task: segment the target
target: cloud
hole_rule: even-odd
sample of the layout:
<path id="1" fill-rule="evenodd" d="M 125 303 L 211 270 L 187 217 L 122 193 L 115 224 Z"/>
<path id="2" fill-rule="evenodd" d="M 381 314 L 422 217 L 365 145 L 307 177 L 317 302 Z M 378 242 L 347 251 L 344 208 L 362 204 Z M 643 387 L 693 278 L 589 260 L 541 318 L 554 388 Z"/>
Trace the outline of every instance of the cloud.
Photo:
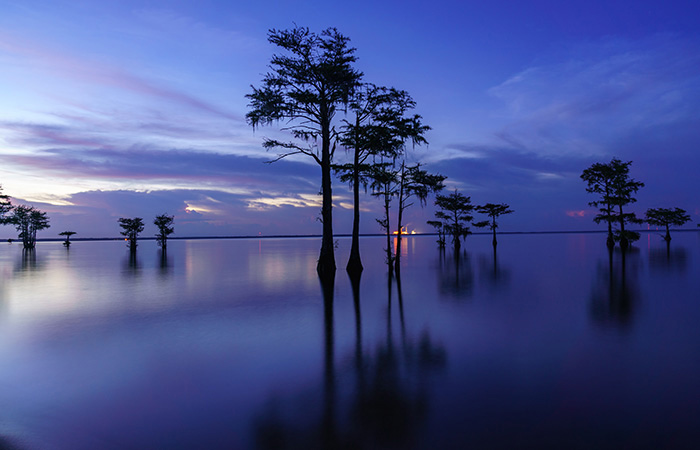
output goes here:
<path id="1" fill-rule="evenodd" d="M 586 217 L 593 209 L 584 209 L 590 200 L 579 177 L 583 169 L 595 162 L 609 161 L 613 156 L 632 161 L 631 176 L 646 183 L 633 208 L 640 216 L 647 207 L 678 206 L 692 210 L 697 201 L 693 193 L 700 189 L 696 168 L 700 166 L 700 136 L 697 132 L 700 127 L 700 43 L 697 39 L 670 35 L 657 35 L 646 39 L 632 40 L 612 38 L 575 45 L 514 75 L 490 90 L 491 95 L 502 102 L 502 108 L 484 111 L 483 116 L 492 118 L 491 127 L 484 130 L 484 139 L 451 143 L 439 151 L 431 168 L 448 176 L 450 186 L 462 190 L 476 201 L 509 202 L 516 210 L 513 220 L 518 220 L 520 229 L 596 229 L 594 224 L 581 222 L 581 210 Z"/>
<path id="2" fill-rule="evenodd" d="M 696 40 L 669 35 L 657 35 L 646 39 L 635 41 L 610 38 L 602 41 L 573 46 L 566 55 L 558 55 L 556 60 L 526 69 L 490 90 L 491 94 L 502 101 L 505 107 L 501 114 L 502 124 L 493 135 L 505 145 L 545 154 L 570 154 L 607 155 L 615 152 L 626 135 L 639 133 L 645 130 L 672 127 L 698 115 L 700 109 L 700 45 Z"/>
<path id="3" fill-rule="evenodd" d="M 237 122 L 244 122 L 244 117 L 189 93 L 170 87 L 162 80 L 157 82 L 129 71 L 121 67 L 117 67 L 101 61 L 76 56 L 67 52 L 45 46 L 14 35 L 6 32 L 0 34 L 0 49 L 29 65 L 53 76 L 59 75 L 74 82 L 83 83 L 111 88 L 117 88 L 124 91 L 179 105 Z"/>
<path id="4" fill-rule="evenodd" d="M 430 169 L 445 174 L 451 179 L 464 180 L 464 184 L 479 189 L 498 189 L 525 186 L 533 187 L 576 177 L 580 174 L 580 168 L 586 159 L 582 157 L 563 155 L 543 155 L 533 151 L 524 151 L 520 149 L 506 146 L 472 145 L 466 144 L 454 144 L 450 145 L 454 155 L 465 153 L 466 157 L 457 157 L 431 164 Z"/>
<path id="5" fill-rule="evenodd" d="M 146 147 L 123 150 L 103 149 L 48 149 L 28 154 L 9 154 L 4 157 L 7 165 L 24 167 L 30 171 L 67 178 L 117 181 L 122 182 L 140 182 L 144 184 L 168 181 L 180 186 L 189 185 L 193 188 L 209 186 L 222 190 L 244 190 L 250 192 L 318 192 L 318 168 L 313 165 L 292 161 L 283 161 L 273 164 L 264 164 L 264 159 L 210 152 L 202 152 L 179 149 L 167 150 Z"/>
<path id="6" fill-rule="evenodd" d="M 238 31 L 217 27 L 187 15 L 172 10 L 148 8 L 133 10 L 134 17 L 144 24 L 143 30 L 158 39 L 178 39 L 182 45 L 196 47 L 196 52 L 209 52 L 213 49 L 218 53 L 229 56 L 231 51 L 260 49 L 261 43 Z M 187 40 L 181 40 L 182 36 L 187 36 Z"/>

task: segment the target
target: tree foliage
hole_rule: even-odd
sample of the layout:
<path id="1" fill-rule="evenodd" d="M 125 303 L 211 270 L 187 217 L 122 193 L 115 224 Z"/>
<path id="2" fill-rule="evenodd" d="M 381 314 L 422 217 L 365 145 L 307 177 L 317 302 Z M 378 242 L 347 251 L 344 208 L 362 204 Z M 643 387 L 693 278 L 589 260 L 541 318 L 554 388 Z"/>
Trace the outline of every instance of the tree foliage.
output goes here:
<path id="1" fill-rule="evenodd" d="M 372 195 L 378 197 L 382 200 L 383 208 L 383 217 L 376 220 L 386 235 L 386 245 L 385 249 L 386 255 L 386 262 L 391 273 L 394 262 L 394 258 L 391 248 L 391 238 L 390 211 L 392 199 L 398 194 L 398 173 L 395 169 L 394 162 L 389 162 L 381 160 L 370 166 L 369 177 L 371 181 Z"/>
<path id="2" fill-rule="evenodd" d="M 13 207 L 11 203 L 9 195 L 2 194 L 2 186 L 0 186 L 0 225 L 10 223 L 11 219 L 9 215 Z"/>
<path id="3" fill-rule="evenodd" d="M 493 231 L 493 238 L 492 243 L 495 248 L 497 245 L 496 230 L 498 227 L 497 218 L 504 215 L 513 213 L 508 204 L 498 204 L 488 203 L 484 205 L 479 205 L 475 208 L 478 213 L 484 214 L 491 219 L 490 220 L 477 222 L 474 225 L 478 227 L 487 227 Z"/>
<path id="4" fill-rule="evenodd" d="M 119 233 L 125 236 L 128 241 L 128 245 L 131 251 L 136 251 L 138 235 L 143 231 L 144 227 L 143 219 L 138 217 L 134 218 L 120 218 L 118 221 L 120 226 L 123 230 Z"/>
<path id="5" fill-rule="evenodd" d="M 173 221 L 174 223 L 174 216 L 170 216 L 166 214 L 155 216 L 154 223 L 158 229 L 158 233 L 156 235 L 156 239 L 160 247 L 165 251 L 167 247 L 167 242 L 168 236 L 174 232 Z"/>
<path id="6" fill-rule="evenodd" d="M 436 241 L 441 249 L 444 249 L 446 245 L 446 236 L 447 234 L 444 225 L 445 225 L 442 221 L 438 220 L 430 220 L 425 223 L 435 228 L 438 236 L 438 240 Z"/>
<path id="7" fill-rule="evenodd" d="M 460 239 L 465 239 L 470 232 L 468 224 L 474 218 L 471 214 L 475 206 L 471 204 L 471 198 L 460 193 L 456 190 L 448 195 L 437 194 L 435 200 L 435 204 L 440 210 L 435 213 L 435 217 L 440 220 L 440 228 L 433 224 L 438 230 L 442 229 L 443 233 L 451 235 L 453 244 L 456 251 L 460 249 Z"/>
<path id="8" fill-rule="evenodd" d="M 400 166 L 397 170 L 397 181 L 398 185 L 395 190 L 398 201 L 397 212 L 397 244 L 395 264 L 395 270 L 398 272 L 400 268 L 400 258 L 402 238 L 403 215 L 406 209 L 413 205 L 417 199 L 422 207 L 426 205 L 428 194 L 440 192 L 444 187 L 443 183 L 446 177 L 438 174 L 431 174 L 422 168 L 420 163 L 406 167 L 405 161 L 402 161 Z"/>
<path id="9" fill-rule="evenodd" d="M 376 220 L 385 232 L 387 237 L 387 246 L 385 250 L 387 255 L 387 262 L 391 274 L 392 267 L 398 270 L 400 263 L 400 253 L 402 239 L 401 235 L 403 215 L 406 209 L 414 204 L 414 199 L 418 200 L 421 205 L 425 205 L 428 195 L 432 192 L 439 192 L 443 187 L 445 176 L 430 174 L 419 164 L 407 167 L 403 161 L 397 168 L 396 159 L 389 161 L 381 160 L 372 165 L 369 175 L 371 179 L 372 195 L 379 197 L 383 200 L 384 213 L 382 218 Z M 398 198 L 397 225 L 397 237 L 396 256 L 392 255 L 390 239 L 392 228 L 390 224 L 390 213 L 391 203 L 394 197 Z"/>
<path id="10" fill-rule="evenodd" d="M 415 103 L 407 92 L 369 84 L 365 84 L 356 90 L 348 108 L 354 115 L 354 121 L 344 120 L 340 141 L 341 145 L 352 152 L 352 162 L 340 165 L 334 165 L 334 169 L 340 174 L 340 180 L 350 184 L 353 190 L 354 206 L 351 252 L 347 268 L 349 272 L 361 272 L 362 266 L 359 251 L 359 221 L 360 217 L 359 196 L 360 184 L 366 188 L 372 173 L 372 164 L 368 162 L 369 157 L 394 160 L 403 152 L 407 141 L 411 141 L 414 146 L 427 142 L 423 135 L 431 128 L 423 124 L 419 115 L 408 115 L 409 111 L 415 107 Z"/>
<path id="11" fill-rule="evenodd" d="M 597 223 L 604 221 L 608 223 L 608 237 L 607 242 L 609 247 L 614 246 L 614 241 L 619 241 L 622 248 L 626 248 L 629 242 L 639 238 L 639 234 L 633 231 L 625 230 L 625 224 L 636 223 L 643 223 L 634 213 L 624 212 L 624 207 L 637 201 L 633 195 L 645 184 L 630 178 L 629 171 L 632 161 L 624 162 L 617 158 L 613 158 L 609 163 L 595 163 L 583 171 L 581 178 L 587 182 L 587 192 L 598 194 L 600 198 L 588 204 L 599 208 L 599 214 L 593 219 Z M 619 228 L 613 232 L 613 224 L 617 224 Z"/>
<path id="12" fill-rule="evenodd" d="M 651 208 L 646 211 L 645 216 L 645 221 L 649 224 L 655 226 L 665 226 L 666 234 L 664 238 L 667 242 L 671 240 L 670 231 L 670 226 L 682 226 L 691 220 L 691 219 L 685 210 L 677 207 L 673 208 Z"/>
<path id="13" fill-rule="evenodd" d="M 613 184 L 615 173 L 610 164 L 600 163 L 595 163 L 583 171 L 581 178 L 588 183 L 586 190 L 589 193 L 599 194 L 600 199 L 589 202 L 589 205 L 599 208 L 599 212 L 594 219 L 595 223 L 606 222 L 608 227 L 608 232 L 607 243 L 611 248 L 615 243 L 613 235 L 612 225 L 614 221 L 613 210 Z"/>
<path id="14" fill-rule="evenodd" d="M 294 140 L 288 141 L 265 139 L 263 146 L 267 149 L 279 149 L 280 153 L 274 161 L 293 155 L 304 155 L 310 157 L 321 166 L 321 182 L 323 238 L 317 269 L 321 277 L 330 276 L 335 273 L 335 265 L 332 224 L 332 206 L 331 167 L 338 137 L 334 121 L 336 113 L 350 102 L 353 92 L 359 84 L 362 74 L 353 68 L 355 49 L 349 46 L 349 39 L 333 28 L 328 28 L 318 35 L 303 26 L 288 30 L 269 30 L 268 41 L 280 48 L 285 53 L 272 55 L 269 66 L 270 70 L 263 78 L 261 86 L 248 95 L 250 109 L 246 116 L 248 122 L 253 128 L 281 121 L 285 123 L 283 130 L 290 132 Z"/>
<path id="15" fill-rule="evenodd" d="M 70 237 L 73 235 L 77 234 L 76 232 L 72 231 L 64 231 L 60 233 L 59 232 L 59 236 L 64 236 L 67 238 L 66 239 L 63 244 L 64 246 L 69 247 L 71 244 Z"/>
<path id="16" fill-rule="evenodd" d="M 31 206 L 18 205 L 12 208 L 12 213 L 9 219 L 10 223 L 14 224 L 19 233 L 18 238 L 22 240 L 24 249 L 35 249 L 37 232 L 50 227 L 49 220 L 47 213 L 39 210 Z"/>

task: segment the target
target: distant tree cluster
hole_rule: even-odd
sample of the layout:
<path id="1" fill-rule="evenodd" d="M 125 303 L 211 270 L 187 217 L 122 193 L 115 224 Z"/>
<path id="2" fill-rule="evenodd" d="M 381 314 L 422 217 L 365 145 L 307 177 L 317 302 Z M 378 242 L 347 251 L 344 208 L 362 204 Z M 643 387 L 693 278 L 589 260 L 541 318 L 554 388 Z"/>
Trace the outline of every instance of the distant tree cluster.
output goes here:
<path id="1" fill-rule="evenodd" d="M 122 229 L 121 234 L 126 238 L 128 246 L 131 252 L 135 252 L 137 248 L 138 235 L 143 231 L 145 226 L 142 218 L 137 217 L 133 218 L 121 218 L 117 221 Z M 156 236 L 156 240 L 159 246 L 165 251 L 167 248 L 167 240 L 170 234 L 174 233 L 173 221 L 174 223 L 174 217 L 166 214 L 162 214 L 155 217 L 154 223 L 158 229 Z"/>
<path id="2" fill-rule="evenodd" d="M 436 195 L 435 204 L 439 209 L 434 215 L 438 220 L 427 222 L 438 230 L 438 243 L 441 248 L 446 247 L 446 235 L 452 236 L 452 242 L 456 251 L 461 247 L 460 240 L 465 239 L 470 232 L 468 225 L 473 219 L 471 213 L 474 209 L 474 205 L 471 204 L 471 198 L 467 197 L 455 190 L 454 192 L 448 195 Z"/>
<path id="3" fill-rule="evenodd" d="M 513 213 L 508 204 L 496 204 L 488 203 L 484 205 L 472 205 L 471 197 L 465 196 L 456 190 L 452 194 L 446 195 L 436 195 L 435 205 L 440 209 L 435 213 L 436 220 L 426 222 L 437 230 L 438 236 L 438 243 L 441 248 L 446 247 L 446 237 L 450 234 L 455 251 L 459 251 L 462 242 L 471 232 L 468 224 L 472 222 L 473 218 L 472 211 L 485 215 L 490 219 L 472 224 L 479 228 L 489 227 L 493 233 L 492 244 L 495 250 L 497 244 L 496 231 L 498 227 L 497 218 L 503 215 Z"/>
<path id="4" fill-rule="evenodd" d="M 638 240 L 640 236 L 638 232 L 625 229 L 625 225 L 647 223 L 654 226 L 662 226 L 666 228 L 665 240 L 669 243 L 671 239 L 669 225 L 681 226 L 690 221 L 690 216 L 682 208 L 651 208 L 646 211 L 645 219 L 638 218 L 634 212 L 629 212 L 628 206 L 637 201 L 634 196 L 640 188 L 644 187 L 644 183 L 637 181 L 630 177 L 629 172 L 632 161 L 624 162 L 617 158 L 613 158 L 609 163 L 594 163 L 583 171 L 581 177 L 587 184 L 587 192 L 599 195 L 597 199 L 588 204 L 598 208 L 599 212 L 593 220 L 597 223 L 606 222 L 608 230 L 607 246 L 612 249 L 617 241 L 623 250 L 627 249 L 630 243 Z"/>
<path id="5" fill-rule="evenodd" d="M 10 197 L 2 193 L 2 188 L 0 185 L 0 224 L 13 224 L 19 233 L 17 238 L 22 241 L 24 249 L 30 250 L 36 248 L 37 232 L 50 227 L 49 219 L 46 212 L 40 211 L 32 206 L 20 205 L 12 205 Z"/>
<path id="6" fill-rule="evenodd" d="M 31 206 L 19 205 L 13 205 L 8 195 L 2 194 L 2 186 L 0 186 L 0 225 L 11 224 L 15 226 L 19 233 L 18 238 L 22 241 L 24 249 L 34 249 L 36 245 L 37 232 L 50 227 L 48 214 Z M 122 229 L 121 234 L 125 236 L 131 251 L 136 252 L 138 236 L 144 229 L 143 218 L 121 218 L 117 221 Z M 156 237 L 159 246 L 166 251 L 168 238 L 174 231 L 174 216 L 162 214 L 155 217 L 154 222 L 158 230 Z M 65 236 L 64 246 L 69 248 L 71 244 L 70 237 L 77 233 L 73 231 L 62 231 L 58 236 Z"/>

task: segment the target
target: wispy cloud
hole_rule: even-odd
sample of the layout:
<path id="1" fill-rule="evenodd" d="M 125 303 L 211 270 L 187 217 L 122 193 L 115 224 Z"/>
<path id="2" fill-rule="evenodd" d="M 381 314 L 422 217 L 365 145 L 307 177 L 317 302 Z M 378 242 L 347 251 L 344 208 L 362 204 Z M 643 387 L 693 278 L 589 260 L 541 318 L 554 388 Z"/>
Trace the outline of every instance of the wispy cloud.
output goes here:
<path id="1" fill-rule="evenodd" d="M 278 192 L 282 190 L 316 190 L 317 167 L 311 165 L 292 161 L 273 164 L 264 164 L 264 159 L 234 155 L 176 149 L 170 150 L 144 147 L 116 150 L 105 148 L 83 149 L 47 149 L 29 154 L 8 154 L 4 156 L 6 164 L 25 167 L 36 172 L 73 178 L 116 180 L 148 180 L 154 182 L 161 180 L 169 180 L 185 182 L 194 186 L 215 185 L 221 188 L 230 187 L 260 190 L 273 189 Z"/>
<path id="2" fill-rule="evenodd" d="M 196 46 L 198 52 L 209 52 L 213 50 L 225 56 L 229 56 L 233 50 L 253 50 L 260 49 L 262 43 L 237 30 L 221 28 L 177 11 L 165 9 L 144 8 L 133 11 L 134 17 L 145 25 L 141 30 L 148 33 L 158 39 L 178 39 L 182 45 Z M 187 40 L 182 41 L 182 36 L 187 36 Z"/>
<path id="3" fill-rule="evenodd" d="M 237 122 L 244 122 L 244 117 L 234 113 L 221 106 L 204 100 L 188 92 L 176 89 L 168 85 L 163 81 L 156 81 L 96 59 L 89 59 L 54 48 L 50 48 L 43 44 L 32 42 L 26 38 L 0 32 L 0 50 L 14 57 L 17 64 L 23 63 L 53 76 L 58 75 L 71 81 L 112 88 L 194 109 Z"/>
<path id="4" fill-rule="evenodd" d="M 627 135 L 652 127 L 665 127 L 698 116 L 700 100 L 700 44 L 695 40 L 668 35 L 658 35 L 651 38 L 635 41 L 612 39 L 580 45 L 570 49 L 570 55 L 559 55 L 559 59 L 528 68 L 490 90 L 491 94 L 503 101 L 506 108 L 501 114 L 502 126 L 494 134 L 502 143 L 517 148 L 548 154 L 581 154 L 598 155 L 614 153 Z"/>

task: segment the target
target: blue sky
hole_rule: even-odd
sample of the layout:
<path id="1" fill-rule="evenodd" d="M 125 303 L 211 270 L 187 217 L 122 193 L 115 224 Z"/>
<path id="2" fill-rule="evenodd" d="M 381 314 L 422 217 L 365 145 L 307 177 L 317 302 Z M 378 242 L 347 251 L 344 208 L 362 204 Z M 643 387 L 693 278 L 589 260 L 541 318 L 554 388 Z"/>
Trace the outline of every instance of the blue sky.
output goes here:
<path id="1" fill-rule="evenodd" d="M 82 237 L 118 236 L 117 218 L 140 216 L 149 224 L 157 213 L 175 214 L 176 235 L 320 234 L 319 170 L 310 160 L 292 158 L 270 165 L 262 163 L 275 156 L 262 149 L 262 138 L 279 136 L 276 126 L 253 130 L 244 122 L 250 85 L 258 85 L 275 48 L 267 42 L 267 29 L 307 26 L 316 31 L 335 26 L 352 40 L 366 81 L 407 90 L 417 102 L 417 111 L 431 127 L 428 146 L 410 151 L 409 160 L 426 162 L 428 169 L 448 176 L 448 186 L 472 197 L 474 203 L 507 202 L 516 212 L 502 219 L 503 231 L 597 230 L 580 172 L 594 161 L 633 160 L 631 176 L 646 183 L 634 208 L 641 216 L 648 207 L 682 207 L 699 222 L 700 112 L 700 5 L 690 1 L 532 1 L 394 2 L 62 1 L 0 1 L 0 183 L 15 203 L 31 204 L 49 212 L 53 227 L 41 235 L 50 238 L 69 228 Z M 351 228 L 351 194 L 346 186 L 334 183 L 336 233 L 348 233 Z M 378 232 L 379 203 L 367 195 L 363 200 L 362 232 Z M 433 211 L 415 207 L 408 216 L 409 228 L 425 232 Z M 3 227 L 0 236 L 14 236 L 14 229 Z M 156 233 L 151 224 L 143 234 Z"/>

